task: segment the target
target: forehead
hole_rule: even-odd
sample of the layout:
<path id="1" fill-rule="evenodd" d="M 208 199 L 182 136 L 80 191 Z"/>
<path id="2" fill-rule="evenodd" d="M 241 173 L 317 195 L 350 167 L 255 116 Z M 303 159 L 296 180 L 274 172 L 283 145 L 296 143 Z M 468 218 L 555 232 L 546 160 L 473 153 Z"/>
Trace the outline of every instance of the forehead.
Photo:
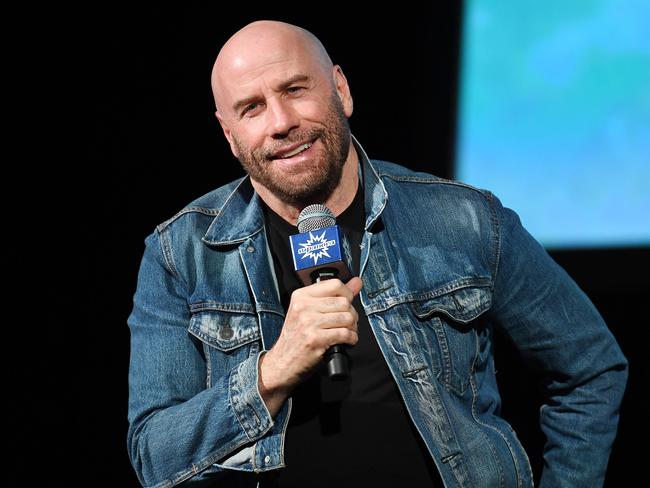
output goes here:
<path id="1" fill-rule="evenodd" d="M 310 72 L 310 66 L 309 57 L 299 50 L 287 50 L 275 49 L 275 50 L 256 53 L 248 56 L 238 56 L 233 59 L 230 69 L 225 71 L 223 78 L 225 82 L 235 86 L 243 84 L 250 84 L 259 80 L 270 81 L 276 79 L 279 81 L 284 77 L 289 76 L 295 71 Z"/>
<path id="2" fill-rule="evenodd" d="M 253 40 L 244 47 L 230 51 L 219 67 L 217 74 L 217 81 L 222 95 L 228 104 L 233 100 L 265 88 L 274 88 L 295 76 L 302 75 L 312 78 L 324 76 L 325 71 L 316 54 L 308 46 L 300 42 L 265 43 L 261 40 Z"/>

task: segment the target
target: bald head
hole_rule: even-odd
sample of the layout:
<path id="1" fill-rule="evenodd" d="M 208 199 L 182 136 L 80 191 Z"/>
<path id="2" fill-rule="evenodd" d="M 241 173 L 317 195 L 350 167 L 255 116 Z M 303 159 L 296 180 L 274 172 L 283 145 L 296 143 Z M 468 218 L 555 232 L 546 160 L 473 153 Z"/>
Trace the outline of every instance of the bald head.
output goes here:
<path id="1" fill-rule="evenodd" d="M 310 32 L 297 26 L 277 21 L 256 21 L 244 27 L 233 35 L 224 45 L 218 55 L 212 70 L 211 83 L 217 109 L 221 112 L 225 111 L 230 85 L 242 81 L 246 82 L 252 80 L 259 71 L 272 64 L 285 61 L 291 57 L 296 57 L 313 69 L 330 78 L 333 66 L 330 58 L 321 42 Z"/>

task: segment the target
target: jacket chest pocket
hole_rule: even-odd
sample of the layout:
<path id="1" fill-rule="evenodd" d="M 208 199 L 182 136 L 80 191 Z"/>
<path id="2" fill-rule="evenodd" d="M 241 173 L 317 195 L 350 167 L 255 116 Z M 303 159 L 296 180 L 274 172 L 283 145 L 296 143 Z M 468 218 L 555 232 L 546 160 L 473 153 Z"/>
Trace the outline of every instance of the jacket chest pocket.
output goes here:
<path id="1" fill-rule="evenodd" d="M 219 310 L 202 310 L 192 314 L 189 325 L 189 332 L 202 341 L 207 364 L 208 388 L 212 382 L 212 378 L 225 374 L 246 359 L 257 354 L 260 349 L 260 332 L 256 315 L 252 313 L 231 312 Z"/>
<path id="2" fill-rule="evenodd" d="M 429 299 L 412 302 L 412 308 L 419 324 L 418 330 L 425 350 L 429 352 L 434 371 L 438 379 L 447 389 L 462 395 L 469 385 L 471 376 L 482 347 L 478 338 L 483 335 L 483 325 L 479 317 L 491 306 L 491 293 L 488 287 L 466 287 Z"/>

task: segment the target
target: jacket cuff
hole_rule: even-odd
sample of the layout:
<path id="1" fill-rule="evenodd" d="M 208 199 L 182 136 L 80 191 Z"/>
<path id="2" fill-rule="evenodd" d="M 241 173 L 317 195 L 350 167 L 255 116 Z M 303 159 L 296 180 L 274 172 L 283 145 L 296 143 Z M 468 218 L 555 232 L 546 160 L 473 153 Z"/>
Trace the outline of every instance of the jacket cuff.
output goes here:
<path id="1" fill-rule="evenodd" d="M 256 355 L 242 362 L 233 370 L 230 377 L 229 388 L 230 403 L 243 429 L 250 440 L 254 441 L 260 438 L 273 427 L 274 422 L 259 392 L 258 386 L 259 358 L 267 351 L 262 351 Z"/>

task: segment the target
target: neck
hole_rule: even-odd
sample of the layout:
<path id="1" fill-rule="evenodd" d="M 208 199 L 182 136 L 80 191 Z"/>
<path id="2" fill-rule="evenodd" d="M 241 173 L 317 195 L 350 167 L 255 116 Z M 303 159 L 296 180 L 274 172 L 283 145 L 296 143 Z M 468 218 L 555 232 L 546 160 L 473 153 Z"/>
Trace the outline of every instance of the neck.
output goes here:
<path id="1" fill-rule="evenodd" d="M 352 202 L 356 194 L 358 183 L 358 157 L 355 148 L 351 142 L 350 146 L 339 183 L 332 193 L 323 203 L 336 216 L 343 212 Z M 295 225 L 299 215 L 303 208 L 289 204 L 281 200 L 266 188 L 256 181 L 251 179 L 252 185 L 263 201 L 277 214 L 290 224 Z"/>

